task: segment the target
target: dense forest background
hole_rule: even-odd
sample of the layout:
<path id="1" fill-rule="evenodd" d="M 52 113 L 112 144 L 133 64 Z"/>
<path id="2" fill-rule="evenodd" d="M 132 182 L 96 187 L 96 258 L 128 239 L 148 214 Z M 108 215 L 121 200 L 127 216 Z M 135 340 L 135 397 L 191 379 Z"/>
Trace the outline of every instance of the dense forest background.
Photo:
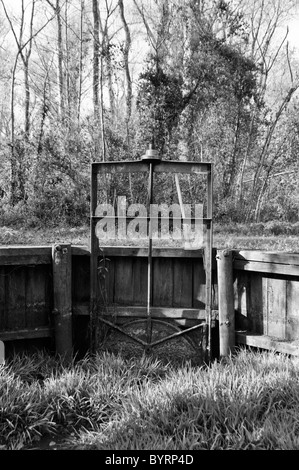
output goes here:
<path id="1" fill-rule="evenodd" d="M 33 0 L 0 0 L 0 132 L 0 220 L 2 224 L 23 223 L 30 227 L 61 222 L 72 225 L 80 225 L 89 219 L 90 163 L 96 161 L 139 159 L 152 141 L 164 159 L 214 162 L 214 210 L 216 221 L 223 223 L 230 221 L 244 223 L 275 220 L 298 222 L 299 193 L 298 188 L 299 116 L 298 111 L 299 61 L 289 41 L 288 24 L 299 14 L 294 0 Z M 125 190 L 134 198 L 131 178 L 127 181 L 108 180 L 112 194 L 121 193 Z M 170 200 L 175 185 L 165 180 L 156 188 L 166 200 Z M 182 189 L 192 197 L 197 195 L 196 182 L 185 181 Z M 137 193 L 144 190 L 140 179 Z"/>

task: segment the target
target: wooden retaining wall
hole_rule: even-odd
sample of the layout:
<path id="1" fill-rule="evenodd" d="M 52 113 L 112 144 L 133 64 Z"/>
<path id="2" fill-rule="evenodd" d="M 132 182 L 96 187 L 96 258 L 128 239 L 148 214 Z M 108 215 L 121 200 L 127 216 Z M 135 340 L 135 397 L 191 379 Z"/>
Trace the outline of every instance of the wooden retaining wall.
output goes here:
<path id="1" fill-rule="evenodd" d="M 246 251 L 234 252 L 233 266 L 234 270 L 234 282 L 236 326 L 236 341 L 250 346 L 268 349 L 274 348 L 278 351 L 299 355 L 299 254 Z"/>
<path id="2" fill-rule="evenodd" d="M 60 341 L 56 330 L 62 327 L 67 332 L 69 327 L 68 319 L 71 312 L 73 345 L 75 351 L 86 352 L 88 345 L 90 261 L 88 248 L 66 245 L 61 245 L 63 256 L 70 256 L 61 266 L 55 257 L 55 247 L 0 247 L 0 339 L 9 347 L 22 343 L 20 339 L 32 345 L 35 340 L 56 349 Z M 236 342 L 253 346 L 299 355 L 299 254 L 264 253 L 252 251 L 233 251 L 233 278 Z M 202 252 L 177 249 L 153 249 L 154 286 L 153 318 L 162 318 L 166 315 L 162 307 L 171 307 L 171 318 L 181 326 L 192 326 L 192 322 L 205 318 L 205 278 Z M 104 251 L 108 271 L 102 281 L 104 302 L 110 306 L 110 312 L 126 319 L 143 316 L 141 307 L 146 305 L 147 249 L 107 247 Z M 217 335 L 218 294 L 216 249 L 213 253 L 213 311 L 215 339 Z M 65 295 L 65 288 L 68 284 L 70 295 Z M 217 350 L 217 344 L 214 339 L 214 346 Z"/>

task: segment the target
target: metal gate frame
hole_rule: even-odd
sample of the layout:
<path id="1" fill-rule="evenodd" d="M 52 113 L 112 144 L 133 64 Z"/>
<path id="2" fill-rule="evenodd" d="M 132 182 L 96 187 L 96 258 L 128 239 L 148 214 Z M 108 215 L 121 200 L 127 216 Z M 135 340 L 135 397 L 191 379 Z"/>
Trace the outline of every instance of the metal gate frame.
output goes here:
<path id="1" fill-rule="evenodd" d="M 212 218 L 213 204 L 213 192 L 212 163 L 161 160 L 157 155 L 156 151 L 149 149 L 141 160 L 113 162 L 95 162 L 91 164 L 91 189 L 90 212 L 90 274 L 91 278 L 90 289 L 91 343 L 91 349 L 95 349 L 95 337 L 94 339 L 96 321 L 98 320 L 141 344 L 148 350 L 161 343 L 206 325 L 208 329 L 208 339 L 207 352 L 208 362 L 211 358 L 211 326 L 212 304 L 212 232 L 213 222 Z M 199 218 L 206 227 L 206 234 L 204 244 L 204 264 L 206 283 L 206 322 L 197 325 L 153 342 L 151 340 L 151 333 L 147 335 L 147 341 L 142 340 L 136 336 L 131 334 L 98 314 L 98 298 L 99 294 L 98 275 L 98 259 L 102 252 L 95 231 L 97 222 L 103 218 L 96 215 L 96 210 L 98 203 L 98 175 L 113 173 L 126 173 L 145 172 L 149 173 L 148 208 L 147 219 L 149 226 L 148 234 L 151 234 L 151 219 L 149 210 L 152 199 L 153 173 L 163 173 L 203 174 L 207 176 L 207 218 Z M 147 332 L 151 331 L 152 283 L 152 239 L 149 235 L 148 252 L 147 327 Z M 126 217 L 127 221 L 135 218 Z M 195 217 L 190 220 L 195 221 Z"/>

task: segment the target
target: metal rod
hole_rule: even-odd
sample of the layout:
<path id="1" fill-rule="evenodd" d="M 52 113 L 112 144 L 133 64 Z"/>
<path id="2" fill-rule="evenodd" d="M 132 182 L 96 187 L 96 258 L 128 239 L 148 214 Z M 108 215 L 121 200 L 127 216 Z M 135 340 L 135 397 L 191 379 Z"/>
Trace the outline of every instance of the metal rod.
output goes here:
<path id="1" fill-rule="evenodd" d="M 212 298 L 212 262 L 213 242 L 212 235 L 213 225 L 212 221 L 213 203 L 213 187 L 212 168 L 212 164 L 210 170 L 207 176 L 207 218 L 211 219 L 211 223 L 207 225 L 207 230 L 206 237 L 207 235 L 206 246 L 206 307 L 207 314 L 208 332 L 208 361 L 210 362 L 212 357 L 211 330 L 211 320 Z"/>
<path id="2" fill-rule="evenodd" d="M 152 347 L 163 343 L 171 339 L 187 334 L 192 331 L 194 331 L 197 329 L 202 328 L 208 324 L 205 322 L 203 322 L 199 324 L 181 331 L 172 334 L 150 343 L 144 341 L 139 338 L 135 335 L 126 331 L 120 327 L 113 323 L 107 320 L 102 317 L 99 317 L 99 321 L 100 321 L 106 324 L 112 328 L 120 332 L 131 339 L 144 346 L 144 347 L 148 347 L 148 346 Z M 167 324 L 166 322 L 163 323 Z"/>
<path id="3" fill-rule="evenodd" d="M 147 342 L 151 344 L 151 338 L 152 334 L 151 329 L 151 313 L 153 288 L 152 286 L 153 282 L 152 275 L 152 223 L 151 212 L 153 185 L 153 163 L 149 163 L 149 179 L 148 190 L 147 211 L 150 217 L 149 216 L 148 238 L 149 236 L 148 245 L 148 272 L 147 295 Z"/>
<path id="4" fill-rule="evenodd" d="M 97 268 L 98 260 L 97 256 L 98 252 L 98 241 L 95 232 L 96 221 L 92 218 L 95 214 L 97 205 L 98 189 L 98 182 L 97 173 L 94 165 L 92 163 L 91 168 L 91 183 L 90 206 L 90 271 L 91 275 L 90 290 L 90 312 L 91 318 L 90 341 L 90 346 L 92 351 L 95 351 L 97 346 L 96 320 L 97 314 L 97 298 L 98 294 L 97 283 Z"/>

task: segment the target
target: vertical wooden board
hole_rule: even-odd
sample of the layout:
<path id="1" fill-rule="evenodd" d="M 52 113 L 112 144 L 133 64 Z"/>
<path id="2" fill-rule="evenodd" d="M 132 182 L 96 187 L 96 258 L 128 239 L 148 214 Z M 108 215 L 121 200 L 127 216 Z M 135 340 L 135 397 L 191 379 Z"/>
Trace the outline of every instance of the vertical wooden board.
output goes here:
<path id="1" fill-rule="evenodd" d="M 204 309 L 206 308 L 206 283 L 205 272 L 202 258 L 197 259 L 193 259 L 193 304 L 193 308 Z"/>
<path id="2" fill-rule="evenodd" d="M 252 273 L 248 273 L 249 292 L 248 301 L 248 316 L 247 314 L 249 324 L 250 332 L 258 334 L 267 334 L 264 330 L 263 317 L 263 276 L 259 273 L 254 272 Z"/>
<path id="3" fill-rule="evenodd" d="M 46 290 L 47 274 L 46 267 L 42 265 L 38 266 L 33 267 L 28 267 L 26 275 L 26 328 L 32 328 L 40 326 L 47 326 L 49 322 L 49 312 L 47 308 L 46 299 Z"/>
<path id="4" fill-rule="evenodd" d="M 128 257 L 115 257 L 114 276 L 115 280 L 114 297 L 114 303 L 121 305 L 131 305 L 133 301 L 133 259 Z"/>
<path id="5" fill-rule="evenodd" d="M 174 285 L 173 296 L 173 306 L 175 307 L 192 308 L 193 279 L 192 266 L 192 260 L 190 259 L 177 258 L 173 260 L 173 281 Z"/>
<path id="6" fill-rule="evenodd" d="M 133 261 L 133 305 L 147 306 L 147 258 L 136 257 Z"/>
<path id="7" fill-rule="evenodd" d="M 286 303 L 287 313 L 286 334 L 286 340 L 299 340 L 299 280 L 287 280 Z"/>
<path id="8" fill-rule="evenodd" d="M 106 272 L 105 283 L 104 283 L 106 291 L 106 300 L 108 304 L 112 304 L 114 302 L 115 286 L 115 267 L 116 263 L 115 258 L 108 258 L 106 261 L 106 266 L 108 271 Z"/>
<path id="9" fill-rule="evenodd" d="M 53 289 L 54 307 L 55 315 L 54 319 L 55 327 L 55 342 L 56 352 L 64 356 L 69 361 L 72 357 L 73 352 L 72 329 L 72 267 L 71 244 L 52 245 L 52 261 L 53 283 Z"/>
<path id="10" fill-rule="evenodd" d="M 53 278 L 52 265 L 47 265 L 46 269 L 45 286 L 45 294 L 46 310 L 49 312 L 50 320 L 51 321 L 53 309 L 54 308 L 53 287 Z"/>
<path id="11" fill-rule="evenodd" d="M 7 305 L 8 312 L 7 325 L 7 330 L 15 330 L 25 328 L 26 324 L 26 291 L 25 287 L 26 283 L 26 267 L 17 267 L 14 269 L 10 269 L 10 273 L 7 280 L 8 282 Z"/>
<path id="12" fill-rule="evenodd" d="M 246 272 L 238 271 L 234 284 L 234 297 L 235 319 L 235 325 L 236 329 L 240 329 L 241 330 L 249 328 L 248 313 L 248 305 L 249 301 L 248 298 L 249 294 L 248 283 L 248 275 Z"/>
<path id="13" fill-rule="evenodd" d="M 89 301 L 90 295 L 90 262 L 89 257 L 85 256 L 72 256 L 72 293 L 73 301 L 78 302 L 85 302 Z"/>
<path id="14" fill-rule="evenodd" d="M 219 308 L 218 295 L 218 288 L 217 273 L 216 269 L 212 271 L 212 305 L 211 303 L 212 309 L 217 309 Z"/>
<path id="15" fill-rule="evenodd" d="M 98 265 L 100 269 L 97 270 L 97 288 L 98 304 L 102 306 L 104 305 L 107 306 L 113 302 L 114 290 L 114 259 L 108 258 L 103 259 L 103 257 L 99 255 L 98 260 Z M 90 300 L 90 293 L 88 296 L 87 291 L 88 287 L 87 283 L 90 278 L 86 272 L 81 274 L 86 277 L 85 278 L 86 289 L 84 289 L 85 294 L 84 297 L 84 301 Z"/>
<path id="16" fill-rule="evenodd" d="M 5 289 L 6 275 L 5 269 L 4 267 L 0 267 L 0 332 L 2 329 L 2 331 L 6 329 L 6 325 L 7 321 L 6 316 L 6 288 Z"/>
<path id="17" fill-rule="evenodd" d="M 286 339 L 286 280 L 280 279 L 275 279 L 267 278 L 266 295 L 266 304 L 267 326 L 267 334 L 276 338 L 282 339 L 282 340 Z"/>
<path id="18" fill-rule="evenodd" d="M 169 307 L 173 306 L 173 258 L 153 258 L 153 306 Z"/>

